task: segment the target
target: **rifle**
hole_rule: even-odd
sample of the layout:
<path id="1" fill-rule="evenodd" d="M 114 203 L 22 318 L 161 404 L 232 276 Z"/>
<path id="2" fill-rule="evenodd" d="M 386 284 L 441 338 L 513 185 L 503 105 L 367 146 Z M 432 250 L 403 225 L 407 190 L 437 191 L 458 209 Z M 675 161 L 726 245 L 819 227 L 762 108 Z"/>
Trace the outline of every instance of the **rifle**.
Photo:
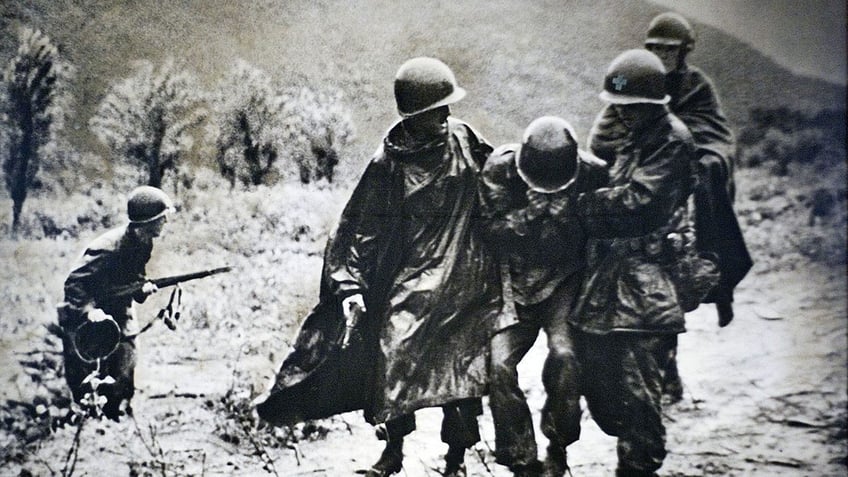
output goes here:
<path id="1" fill-rule="evenodd" d="M 230 271 L 232 267 L 226 266 L 213 269 L 190 273 L 142 281 L 137 282 L 113 288 L 106 294 L 111 298 L 119 298 L 132 296 L 141 291 L 144 284 L 148 281 L 156 285 L 160 289 L 188 281 L 207 277 L 213 275 Z"/>

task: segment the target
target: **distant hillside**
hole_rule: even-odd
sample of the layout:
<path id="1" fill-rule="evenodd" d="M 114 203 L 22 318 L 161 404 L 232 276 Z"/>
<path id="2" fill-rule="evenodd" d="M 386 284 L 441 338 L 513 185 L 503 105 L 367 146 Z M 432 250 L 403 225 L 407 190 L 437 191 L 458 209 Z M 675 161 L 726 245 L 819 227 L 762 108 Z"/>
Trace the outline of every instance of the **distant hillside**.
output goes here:
<path id="1" fill-rule="evenodd" d="M 468 98 L 454 108 L 456 115 L 470 121 L 495 143 L 514 141 L 531 118 L 544 114 L 560 114 L 573 122 L 583 138 L 602 103 L 596 98 L 607 64 L 623 49 L 640 46 L 645 25 L 661 8 L 641 0 L 560 1 L 476 0 L 460 2 L 375 0 L 355 2 L 340 0 L 283 1 L 167 0 L 113 2 L 108 0 L 15 0 L 0 5 L 0 58 L 5 63 L 15 46 L 15 30 L 21 23 L 41 28 L 56 40 L 80 71 L 77 83 L 78 116 L 73 122 L 76 143 L 89 149 L 98 147 L 87 131 L 86 122 L 110 82 L 129 73 L 132 59 L 158 60 L 172 56 L 196 72 L 210 87 L 235 58 L 242 58 L 291 82 L 335 85 L 345 89 L 359 134 L 354 153 L 365 157 L 373 150 L 380 134 L 395 118 L 391 81 L 398 66 L 408 57 L 425 54 L 439 57 L 453 67 L 461 84 L 469 90 Z M 793 75 L 744 43 L 713 28 L 697 25 L 700 40 L 691 59 L 715 79 L 730 118 L 739 128 L 752 106 L 845 106 L 845 89 L 825 82 Z"/>

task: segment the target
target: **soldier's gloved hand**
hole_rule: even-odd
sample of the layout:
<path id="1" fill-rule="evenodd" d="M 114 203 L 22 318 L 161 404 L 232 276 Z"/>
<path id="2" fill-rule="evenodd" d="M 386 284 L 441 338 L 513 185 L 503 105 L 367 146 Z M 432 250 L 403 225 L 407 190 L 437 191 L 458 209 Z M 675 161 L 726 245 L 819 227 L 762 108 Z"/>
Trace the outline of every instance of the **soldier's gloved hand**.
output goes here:
<path id="1" fill-rule="evenodd" d="M 145 297 L 151 295 L 159 290 L 157 285 L 152 282 L 148 281 L 143 284 L 141 291 L 142 293 Z"/>
<path id="2" fill-rule="evenodd" d="M 346 326 L 344 335 L 342 341 L 342 349 L 347 348 L 350 344 L 354 332 L 358 323 L 360 316 L 364 313 L 366 309 L 363 296 L 360 294 L 356 294 L 345 298 L 342 302 L 342 312 L 346 321 Z"/>
<path id="3" fill-rule="evenodd" d="M 507 227 L 513 231 L 516 235 L 523 236 L 528 233 L 528 219 L 525 210 L 514 211 L 505 215 Z"/>
<path id="4" fill-rule="evenodd" d="M 560 195 L 549 202 L 548 211 L 551 216 L 555 218 L 564 218 L 574 216 L 576 216 L 576 212 L 569 196 L 565 195 Z"/>
<path id="5" fill-rule="evenodd" d="M 531 221 L 547 212 L 549 201 L 549 195 L 529 189 L 526 191 L 526 196 L 528 200 L 528 206 L 525 208 L 527 219 Z"/>

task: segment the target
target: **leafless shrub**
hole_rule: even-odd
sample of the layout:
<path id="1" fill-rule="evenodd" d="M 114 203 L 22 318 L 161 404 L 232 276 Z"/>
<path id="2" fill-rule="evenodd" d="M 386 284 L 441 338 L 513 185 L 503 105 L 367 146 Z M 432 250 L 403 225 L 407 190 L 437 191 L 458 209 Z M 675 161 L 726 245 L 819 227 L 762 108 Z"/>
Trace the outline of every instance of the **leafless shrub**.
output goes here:
<path id="1" fill-rule="evenodd" d="M 202 121 L 206 112 L 200 107 L 202 98 L 196 79 L 191 73 L 180 69 L 169 58 L 157 70 L 152 63 L 145 61 L 138 62 L 135 73 L 131 76 L 113 84 L 89 123 L 94 134 L 112 149 L 116 155 L 137 162 L 146 167 L 149 175 L 148 184 L 161 188 L 164 173 L 169 170 L 176 170 L 182 157 L 192 148 L 194 142 L 191 130 Z"/>

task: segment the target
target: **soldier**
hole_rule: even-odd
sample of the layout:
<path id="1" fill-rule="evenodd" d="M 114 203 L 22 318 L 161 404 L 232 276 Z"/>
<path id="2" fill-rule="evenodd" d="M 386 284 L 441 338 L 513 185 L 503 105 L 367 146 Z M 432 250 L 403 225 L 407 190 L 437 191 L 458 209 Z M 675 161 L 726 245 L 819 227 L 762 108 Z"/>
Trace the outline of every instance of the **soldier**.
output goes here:
<path id="1" fill-rule="evenodd" d="M 676 258 L 668 256 L 682 238 L 678 231 L 685 226 L 687 205 L 693 181 L 694 146 L 691 134 L 684 124 L 668 110 L 669 97 L 664 89 L 665 71 L 659 58 L 645 50 L 628 50 L 613 60 L 606 74 L 601 99 L 609 103 L 629 132 L 615 153 L 607 186 L 580 195 L 572 211 L 583 220 L 589 237 L 587 275 L 569 321 L 579 330 L 576 336 L 578 357 L 584 377 L 581 386 L 593 417 L 603 431 L 618 438 L 618 477 L 651 476 L 661 466 L 665 455 L 665 429 L 662 422 L 661 385 L 662 373 L 677 334 L 685 331 L 684 312 L 679 302 L 675 284 L 666 265 Z"/>
<path id="2" fill-rule="evenodd" d="M 732 206 L 735 192 L 733 175 L 736 151 L 735 139 L 722 109 L 713 83 L 701 70 L 687 63 L 686 58 L 694 48 L 695 32 L 687 20 L 678 14 L 669 12 L 658 15 L 650 22 L 645 39 L 645 48 L 660 57 L 667 72 L 665 81 L 670 110 L 687 125 L 694 138 L 698 163 L 698 183 L 695 190 L 695 220 L 696 244 L 699 250 L 717 255 L 720 273 L 720 283 L 704 301 L 716 305 L 719 327 L 727 326 L 733 318 L 733 290 L 753 265 Z M 609 160 L 618 142 L 624 137 L 626 130 L 612 107 L 607 107 L 601 114 L 593 129 L 589 145 L 600 157 Z M 677 369 L 675 348 L 664 379 L 664 391 L 674 402 L 682 399 L 683 389 Z"/>
<path id="3" fill-rule="evenodd" d="M 81 403 L 86 393 L 93 391 L 85 379 L 97 369 L 101 376 L 114 378 L 114 383 L 101 384 L 96 392 L 107 399 L 103 409 L 104 416 L 117 421 L 124 412 L 131 414 L 130 401 L 134 393 L 134 369 L 136 361 L 135 336 L 139 331 L 134 312 L 134 302 L 142 303 L 159 289 L 145 278 L 145 266 L 151 255 L 154 239 L 160 235 L 169 213 L 173 208 L 171 201 L 162 190 L 148 186 L 141 186 L 132 191 L 128 199 L 127 210 L 129 223 L 111 230 L 95 239 L 85 250 L 74 266 L 64 285 L 64 301 L 59 308 L 59 324 L 63 331 L 63 352 L 66 379 L 76 402 Z M 135 283 L 144 283 L 133 296 L 114 296 L 109 291 Z"/>
<path id="4" fill-rule="evenodd" d="M 445 406 L 442 438 L 449 446 L 444 475 L 455 475 L 462 472 L 465 451 L 479 440 L 476 417 L 481 411 L 479 399 L 487 387 L 486 351 L 494 318 L 500 307 L 500 293 L 493 261 L 484 247 L 475 216 L 478 212 L 478 175 L 491 148 L 468 124 L 450 117 L 450 105 L 466 95 L 448 66 L 435 58 L 419 57 L 405 62 L 398 70 L 393 88 L 401 120 L 389 130 L 355 190 L 343 214 L 331 253 L 331 285 L 350 324 L 356 309 L 364 311 L 366 320 L 380 322 L 379 343 L 380 368 L 376 376 L 373 417 L 376 422 L 385 422 L 386 449 L 367 475 L 386 476 L 401 471 L 403 437 L 415 428 L 414 411 L 423 407 Z"/>
<path id="5" fill-rule="evenodd" d="M 578 381 L 578 366 L 575 358 L 571 328 L 566 319 L 581 283 L 585 259 L 585 234 L 576 218 L 563 215 L 568 200 L 580 192 L 596 189 L 607 181 L 606 163 L 577 147 L 573 127 L 562 118 L 547 116 L 534 120 L 525 130 L 522 143 L 503 145 L 495 150 L 485 164 L 482 175 L 481 198 L 484 219 L 490 239 L 501 258 L 501 271 L 505 300 L 508 307 L 514 302 L 515 312 L 502 315 L 498 333 L 492 339 L 490 404 L 495 428 L 497 462 L 509 467 L 516 476 L 539 476 L 541 466 L 537 459 L 537 450 L 530 410 L 518 382 L 517 365 L 534 343 L 541 328 L 547 333 L 549 350 L 542 376 L 547 398 L 542 414 L 542 431 L 549 440 L 544 475 L 561 477 L 567 469 L 566 447 L 580 437 L 580 412 Z"/>
<path id="6" fill-rule="evenodd" d="M 435 58 L 421 57 L 407 60 L 396 73 L 394 92 L 400 120 L 390 127 L 356 187 L 325 250 L 320 302 L 302 324 L 292 353 L 284 361 L 268 396 L 257 399 L 257 411 L 264 420 L 281 425 L 310 416 L 323 416 L 363 408 L 367 420 L 378 425 L 378 437 L 388 442 L 378 461 L 365 474 L 384 477 L 402 471 L 404 436 L 416 429 L 414 411 L 426 407 L 443 406 L 442 440 L 448 444 L 444 475 L 464 475 L 464 451 L 479 441 L 477 417 L 482 411 L 480 399 L 488 386 L 488 349 L 494 323 L 501 306 L 501 290 L 495 262 L 485 246 L 479 221 L 478 183 L 480 170 L 493 148 L 466 123 L 450 117 L 450 105 L 466 96 L 449 67 Z M 336 352 L 340 344 L 344 353 L 336 360 L 313 360 L 317 354 Z M 338 381 L 351 381 L 344 391 L 335 392 Z M 349 332 L 341 340 L 338 330 L 340 323 Z"/>

